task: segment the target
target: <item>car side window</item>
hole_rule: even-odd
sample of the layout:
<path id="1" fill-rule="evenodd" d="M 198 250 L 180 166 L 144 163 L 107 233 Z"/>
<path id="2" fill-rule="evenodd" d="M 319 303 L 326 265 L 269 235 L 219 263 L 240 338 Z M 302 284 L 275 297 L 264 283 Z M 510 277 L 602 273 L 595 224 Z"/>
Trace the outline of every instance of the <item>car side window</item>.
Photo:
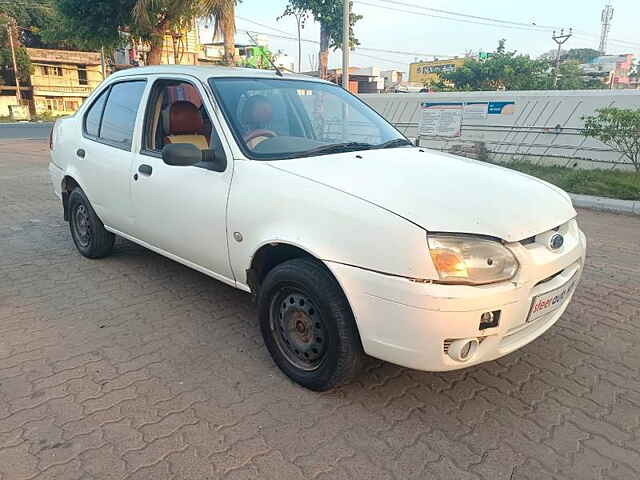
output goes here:
<path id="1" fill-rule="evenodd" d="M 85 116 L 85 130 L 86 134 L 94 137 L 98 137 L 100 132 L 100 124 L 104 107 L 108 94 L 108 89 L 105 89 L 93 103 L 88 110 Z"/>
<path id="2" fill-rule="evenodd" d="M 141 99 L 145 88 L 146 81 L 130 81 L 128 82 L 116 83 L 111 88 L 104 110 L 100 131 L 99 138 L 112 145 L 129 150 L 131 147 L 136 118 Z"/>
<path id="3" fill-rule="evenodd" d="M 160 155 L 166 145 L 174 143 L 189 143 L 201 150 L 211 148 L 219 155 L 224 155 L 222 144 L 205 106 L 203 98 L 199 90 L 191 82 L 179 79 L 158 79 L 154 84 L 148 99 L 145 118 L 145 124 L 142 141 L 142 153 Z"/>

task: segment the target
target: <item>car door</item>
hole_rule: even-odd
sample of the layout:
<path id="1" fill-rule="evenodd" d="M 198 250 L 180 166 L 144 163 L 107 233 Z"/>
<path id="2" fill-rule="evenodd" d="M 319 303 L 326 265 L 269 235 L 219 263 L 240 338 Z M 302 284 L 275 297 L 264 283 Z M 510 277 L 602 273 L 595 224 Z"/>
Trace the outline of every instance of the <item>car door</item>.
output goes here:
<path id="1" fill-rule="evenodd" d="M 228 145 L 222 143 L 218 134 L 220 127 L 212 108 L 212 104 L 201 83 L 192 77 L 176 75 L 171 77 L 156 77 L 146 103 L 144 127 L 141 133 L 141 146 L 134 163 L 134 175 L 131 181 L 132 200 L 135 214 L 134 225 L 135 237 L 150 246 L 191 266 L 229 283 L 235 283 L 228 256 L 226 217 L 227 199 L 233 171 L 233 161 Z M 185 137 L 195 137 L 209 134 L 216 155 L 224 155 L 228 161 L 225 172 L 216 172 L 200 166 L 170 166 L 163 162 L 161 152 L 167 137 L 173 132 L 161 131 L 166 128 L 167 118 L 171 118 L 171 107 L 177 102 L 184 106 L 185 102 L 198 104 L 200 113 L 204 117 L 202 129 L 211 131 L 194 133 Z"/>
<path id="2" fill-rule="evenodd" d="M 146 86 L 144 79 L 118 81 L 108 85 L 95 99 L 83 115 L 82 122 L 83 133 L 74 152 L 77 157 L 75 164 L 78 180 L 89 199 L 94 209 L 104 224 L 113 229 L 125 232 L 129 231 L 133 222 L 133 215 L 131 210 L 130 183 L 130 172 L 135 155 L 132 151 L 133 141 L 138 119 L 139 108 Z"/>

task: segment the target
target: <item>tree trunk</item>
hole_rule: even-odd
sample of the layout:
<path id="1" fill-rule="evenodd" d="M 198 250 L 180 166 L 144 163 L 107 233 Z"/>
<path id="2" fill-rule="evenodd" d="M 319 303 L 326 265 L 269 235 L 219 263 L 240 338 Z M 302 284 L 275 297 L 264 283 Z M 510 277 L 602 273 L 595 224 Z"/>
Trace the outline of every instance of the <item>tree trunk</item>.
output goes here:
<path id="1" fill-rule="evenodd" d="M 162 60 L 162 53 L 164 41 L 164 32 L 155 32 L 152 36 L 150 43 L 150 50 L 147 57 L 147 65 L 157 65 L 161 64 Z"/>
<path id="2" fill-rule="evenodd" d="M 319 65 L 319 77 L 322 79 L 327 79 L 328 75 L 328 67 L 329 45 L 329 34 L 328 27 L 325 23 L 321 23 L 320 40 Z"/>
<path id="3" fill-rule="evenodd" d="M 236 54 L 235 53 L 235 2 L 232 1 L 228 9 L 224 9 L 220 19 L 220 25 L 222 30 L 224 41 L 224 60 L 227 65 L 234 66 Z"/>

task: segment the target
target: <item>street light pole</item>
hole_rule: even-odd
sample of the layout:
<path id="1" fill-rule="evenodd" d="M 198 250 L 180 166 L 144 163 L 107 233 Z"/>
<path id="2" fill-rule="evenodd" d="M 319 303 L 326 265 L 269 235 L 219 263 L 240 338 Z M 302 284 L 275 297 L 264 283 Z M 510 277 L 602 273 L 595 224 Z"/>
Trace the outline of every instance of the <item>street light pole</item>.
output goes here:
<path id="1" fill-rule="evenodd" d="M 17 66 L 14 43 L 13 38 L 13 28 L 15 21 L 13 18 L 7 25 L 7 29 L 8 33 L 10 46 L 12 57 L 13 67 L 16 84 L 16 98 L 19 104 L 22 100 L 21 91 L 19 76 L 19 72 Z"/>
<path id="2" fill-rule="evenodd" d="M 350 0 L 343 0 L 343 38 L 342 51 L 343 55 L 342 64 L 342 85 L 345 90 L 349 91 L 349 56 L 350 34 Z"/>

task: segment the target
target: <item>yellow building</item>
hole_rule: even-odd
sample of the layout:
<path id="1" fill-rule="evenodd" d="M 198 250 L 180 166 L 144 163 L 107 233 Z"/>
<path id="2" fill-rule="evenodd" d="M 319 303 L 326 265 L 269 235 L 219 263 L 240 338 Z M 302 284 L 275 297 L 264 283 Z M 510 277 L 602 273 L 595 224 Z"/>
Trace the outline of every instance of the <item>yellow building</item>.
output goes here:
<path id="1" fill-rule="evenodd" d="M 177 34 L 166 34 L 164 38 L 160 64 L 197 65 L 201 50 L 197 31 L 194 27 L 183 31 Z M 135 51 L 129 48 L 126 53 L 127 58 L 122 61 L 115 62 L 128 64 L 135 63 L 142 65 L 149 51 L 149 46 L 141 43 L 137 47 Z"/>
<path id="2" fill-rule="evenodd" d="M 34 67 L 34 71 L 30 78 L 33 94 L 33 98 L 36 114 L 48 112 L 54 115 L 74 113 L 82 103 L 102 80 L 100 54 L 95 52 L 85 52 L 45 49 L 27 48 L 28 54 Z"/>
<path id="3" fill-rule="evenodd" d="M 429 84 L 436 83 L 440 80 L 440 74 L 450 72 L 460 67 L 464 64 L 465 58 L 452 58 L 454 59 L 449 59 L 410 63 L 409 80 L 411 82 L 420 83 L 425 85 Z"/>

